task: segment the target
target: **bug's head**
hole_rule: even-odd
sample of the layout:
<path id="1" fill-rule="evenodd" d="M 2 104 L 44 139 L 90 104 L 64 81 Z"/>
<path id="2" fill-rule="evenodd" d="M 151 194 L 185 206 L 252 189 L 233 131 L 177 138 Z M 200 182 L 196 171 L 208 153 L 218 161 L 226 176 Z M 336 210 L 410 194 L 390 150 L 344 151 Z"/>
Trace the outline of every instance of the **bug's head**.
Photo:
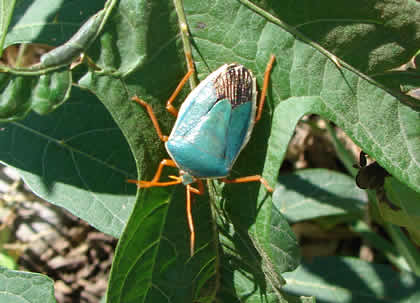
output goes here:
<path id="1" fill-rule="evenodd" d="M 180 170 L 180 176 L 182 180 L 182 183 L 185 185 L 191 184 L 195 182 L 196 181 L 194 177 L 189 174 L 189 173 L 182 170 Z"/>

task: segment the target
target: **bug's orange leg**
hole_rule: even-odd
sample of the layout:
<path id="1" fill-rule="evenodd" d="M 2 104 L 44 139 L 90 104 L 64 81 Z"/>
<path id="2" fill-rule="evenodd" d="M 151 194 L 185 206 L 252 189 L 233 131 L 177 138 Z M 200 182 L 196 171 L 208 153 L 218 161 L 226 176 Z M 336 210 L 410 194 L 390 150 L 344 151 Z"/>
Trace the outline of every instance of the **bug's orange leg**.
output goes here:
<path id="1" fill-rule="evenodd" d="M 163 135 L 160 128 L 158 121 L 155 115 L 151 106 L 145 101 L 136 96 L 133 96 L 131 100 L 136 102 L 146 108 L 148 114 L 160 139 L 161 141 L 165 142 L 168 140 L 168 136 Z"/>
<path id="2" fill-rule="evenodd" d="M 186 208 L 187 217 L 188 225 L 190 232 L 190 254 L 192 257 L 194 253 L 195 241 L 195 235 L 194 224 L 191 209 L 191 199 L 192 201 L 191 193 L 199 194 L 199 195 L 203 194 L 204 190 L 204 186 L 201 180 L 197 180 L 198 185 L 199 189 L 193 188 L 189 183 L 186 187 L 186 193 L 187 197 Z"/>
<path id="3" fill-rule="evenodd" d="M 133 180 L 131 179 L 127 180 L 128 183 L 132 183 L 137 184 L 138 187 L 142 188 L 157 187 L 155 186 L 162 187 L 169 186 L 177 184 L 181 184 L 182 180 L 181 178 L 171 178 L 176 180 L 175 181 L 159 182 L 160 177 L 162 173 L 162 171 L 165 166 L 176 167 L 176 163 L 172 160 L 168 159 L 163 159 L 160 163 L 153 179 L 150 181 Z"/>
<path id="4" fill-rule="evenodd" d="M 188 225 L 190 232 L 190 253 L 191 257 L 194 253 L 195 239 L 194 223 L 191 211 L 191 186 L 188 184 L 186 187 L 186 193 L 187 197 L 186 208 L 187 217 Z"/>
<path id="5" fill-rule="evenodd" d="M 266 67 L 266 69 L 264 75 L 264 80 L 258 107 L 257 115 L 255 119 L 255 122 L 257 122 L 261 119 L 262 111 L 264 105 L 267 92 L 267 88 L 268 88 L 271 71 L 272 68 L 275 60 L 275 56 L 271 55 L 270 59 Z"/>
<path id="6" fill-rule="evenodd" d="M 166 108 L 170 113 L 176 117 L 178 115 L 178 111 L 172 104 L 176 97 L 190 77 L 194 72 L 195 71 L 191 55 L 189 52 L 187 55 L 188 67 L 188 71 L 187 73 L 180 82 L 168 100 L 166 104 Z"/>
<path id="7" fill-rule="evenodd" d="M 201 179 L 196 179 L 196 181 L 198 185 L 198 189 L 194 188 L 191 187 L 191 191 L 196 194 L 201 195 L 204 193 L 204 185 Z"/>
<path id="8" fill-rule="evenodd" d="M 239 177 L 241 178 L 231 179 L 227 179 L 225 178 L 221 179 L 222 182 L 227 183 L 238 183 L 257 182 L 261 182 L 261 183 L 269 192 L 273 192 L 273 190 L 272 188 L 264 178 L 259 175 L 253 175 L 255 176 Z"/>

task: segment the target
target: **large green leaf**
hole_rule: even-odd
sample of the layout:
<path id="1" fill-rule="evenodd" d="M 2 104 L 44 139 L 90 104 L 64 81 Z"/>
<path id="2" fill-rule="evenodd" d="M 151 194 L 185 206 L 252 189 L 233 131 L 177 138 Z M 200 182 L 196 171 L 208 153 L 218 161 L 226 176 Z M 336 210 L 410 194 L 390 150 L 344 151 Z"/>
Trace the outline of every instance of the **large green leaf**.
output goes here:
<path id="1" fill-rule="evenodd" d="M 266 231 L 257 233 L 258 237 L 248 232 L 249 226 L 255 219 L 255 209 L 242 205 L 233 200 L 227 200 L 226 205 L 221 207 L 222 211 L 218 217 L 220 236 L 219 236 L 224 252 L 221 258 L 221 287 L 218 296 L 222 302 L 294 302 L 282 293 L 281 286 L 285 283 L 280 273 L 293 270 L 299 262 L 299 254 L 297 250 L 297 240 L 281 213 L 274 210 L 267 221 Z"/>
<path id="2" fill-rule="evenodd" d="M 220 302 L 240 303 L 244 302 L 251 303 L 316 303 L 315 297 L 306 297 L 299 295 L 290 295 L 282 291 L 275 285 L 271 283 L 273 281 L 265 280 L 263 272 L 255 271 L 256 267 L 248 261 L 257 260 L 259 258 L 249 259 L 247 261 L 239 259 L 233 256 L 223 256 L 221 265 L 222 271 L 222 277 L 220 289 L 218 296 Z"/>
<path id="3" fill-rule="evenodd" d="M 18 303 L 22 302 L 41 303 L 51 303 L 56 302 L 54 295 L 54 285 L 52 280 L 46 276 L 40 274 L 10 270 L 0 267 L 0 302 L 14 302 Z"/>
<path id="4" fill-rule="evenodd" d="M 209 207 L 206 199 L 196 199 L 193 214 L 195 218 L 196 242 L 195 256 L 189 257 L 189 234 L 185 211 L 185 191 L 180 187 L 177 191 L 157 190 L 143 191 L 139 196 L 134 210 L 123 235 L 120 240 L 113 265 L 108 292 L 108 302 L 160 302 L 168 300 L 172 302 L 213 302 L 217 283 L 216 266 L 218 262 L 215 252 L 217 243 L 214 233 L 215 229 L 212 225 Z"/>
<path id="5" fill-rule="evenodd" d="M 287 0 L 283 1 L 259 1 L 273 11 L 275 15 L 327 49 L 346 62 L 357 68 L 358 70 L 370 75 L 380 75 L 388 70 L 398 67 L 410 60 L 417 51 L 420 40 L 420 6 L 418 2 L 413 0 L 369 1 L 362 0 L 346 1 L 325 0 L 322 4 L 309 0 Z"/>
<path id="6" fill-rule="evenodd" d="M 299 171 L 293 174 L 288 174 L 282 175 L 278 178 L 279 184 L 273 195 L 273 200 L 275 205 L 287 218 L 291 222 L 296 222 L 302 220 L 308 220 L 325 216 L 342 215 L 346 215 L 356 217 L 362 217 L 367 201 L 367 197 L 363 190 L 359 189 L 351 177 L 331 171 L 320 169 L 309 169 Z"/>
<path id="7" fill-rule="evenodd" d="M 70 99 L 61 107 L 50 115 L 43 117 L 32 112 L 24 121 L 2 124 L 3 129 L 0 133 L 0 158 L 2 162 L 15 167 L 20 171 L 25 181 L 35 193 L 52 203 L 65 208 L 88 222 L 100 230 L 115 236 L 119 236 L 133 207 L 134 188 L 125 183 L 126 177 L 135 177 L 135 169 L 131 154 L 124 138 L 107 111 L 92 94 L 74 88 Z"/>
<path id="8" fill-rule="evenodd" d="M 315 258 L 311 263 L 305 263 L 296 271 L 292 273 L 286 273 L 285 276 L 287 283 L 285 287 L 286 292 L 302 295 L 312 295 L 317 298 L 317 302 L 334 303 L 367 302 L 371 303 L 382 302 L 414 303 L 420 301 L 420 279 L 413 274 L 405 271 L 397 272 L 390 267 L 378 264 L 373 264 L 356 259 L 331 257 Z"/>

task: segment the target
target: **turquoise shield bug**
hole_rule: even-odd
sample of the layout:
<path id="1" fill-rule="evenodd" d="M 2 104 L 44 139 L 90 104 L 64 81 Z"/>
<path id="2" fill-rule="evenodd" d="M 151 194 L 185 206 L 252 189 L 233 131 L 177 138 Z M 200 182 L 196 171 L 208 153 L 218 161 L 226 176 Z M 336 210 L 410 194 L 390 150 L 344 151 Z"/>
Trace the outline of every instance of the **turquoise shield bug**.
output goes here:
<path id="1" fill-rule="evenodd" d="M 167 151 L 172 159 L 163 159 L 160 163 L 155 175 L 151 181 L 128 180 L 128 182 L 137 184 L 141 188 L 146 188 L 158 186 L 168 186 L 182 183 L 186 186 L 187 200 L 187 216 L 190 233 L 190 251 L 192 256 L 194 251 L 195 239 L 194 226 L 191 211 L 191 193 L 202 194 L 204 190 L 202 179 L 218 179 L 226 183 L 241 183 L 257 181 L 262 183 L 269 192 L 273 190 L 262 177 L 257 175 L 231 179 L 227 178 L 240 152 L 248 142 L 255 123 L 260 119 L 268 85 L 270 74 L 275 58 L 272 54 L 267 66 L 264 77 L 264 82 L 257 111 L 257 93 L 256 80 L 251 71 L 239 64 L 225 64 L 212 73 L 205 79 L 188 95 L 178 112 L 172 105 L 175 98 L 195 69 L 191 57 L 187 55 L 189 70 L 167 102 L 166 109 L 178 118 L 177 119 L 169 137 L 162 135 L 158 122 L 150 105 L 136 96 L 131 99 L 145 107 L 160 139 L 164 142 Z M 179 169 L 179 176 L 169 176 L 170 181 L 160 181 L 162 171 L 165 166 L 175 167 Z M 198 188 L 192 187 L 192 183 L 197 183 Z"/>

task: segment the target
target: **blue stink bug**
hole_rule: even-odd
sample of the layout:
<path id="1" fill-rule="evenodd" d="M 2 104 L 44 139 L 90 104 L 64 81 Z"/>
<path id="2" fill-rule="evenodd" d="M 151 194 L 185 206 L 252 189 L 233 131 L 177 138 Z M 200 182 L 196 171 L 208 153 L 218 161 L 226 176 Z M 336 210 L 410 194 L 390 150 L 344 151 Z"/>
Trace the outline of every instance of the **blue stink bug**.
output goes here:
<path id="1" fill-rule="evenodd" d="M 183 103 L 178 113 L 172 104 L 175 98 L 193 72 L 194 68 L 191 56 L 187 56 L 189 70 L 167 102 L 166 108 L 171 113 L 178 117 L 169 137 L 162 135 L 158 122 L 150 105 L 136 96 L 131 99 L 145 107 L 160 139 L 164 142 L 167 151 L 171 158 L 162 160 L 153 179 L 149 181 L 128 180 L 128 182 L 137 184 L 141 188 L 146 188 L 158 186 L 168 186 L 182 183 L 186 186 L 187 200 L 187 216 L 190 233 L 190 242 L 191 256 L 194 251 L 195 237 L 193 221 L 191 213 L 191 193 L 202 194 L 204 190 L 202 179 L 218 179 L 226 183 L 241 183 L 259 181 L 272 193 L 272 189 L 262 177 L 258 175 L 232 179 L 227 179 L 232 167 L 240 152 L 248 142 L 255 123 L 260 119 L 268 85 L 270 74 L 275 58 L 272 54 L 267 66 L 264 78 L 264 82 L 257 111 L 257 95 L 256 80 L 251 71 L 238 64 L 225 64 L 212 73 L 197 86 L 188 96 Z M 163 182 L 159 181 L 164 165 L 179 168 L 179 176 L 168 176 L 173 180 Z M 198 188 L 191 187 L 191 183 L 197 183 Z"/>

